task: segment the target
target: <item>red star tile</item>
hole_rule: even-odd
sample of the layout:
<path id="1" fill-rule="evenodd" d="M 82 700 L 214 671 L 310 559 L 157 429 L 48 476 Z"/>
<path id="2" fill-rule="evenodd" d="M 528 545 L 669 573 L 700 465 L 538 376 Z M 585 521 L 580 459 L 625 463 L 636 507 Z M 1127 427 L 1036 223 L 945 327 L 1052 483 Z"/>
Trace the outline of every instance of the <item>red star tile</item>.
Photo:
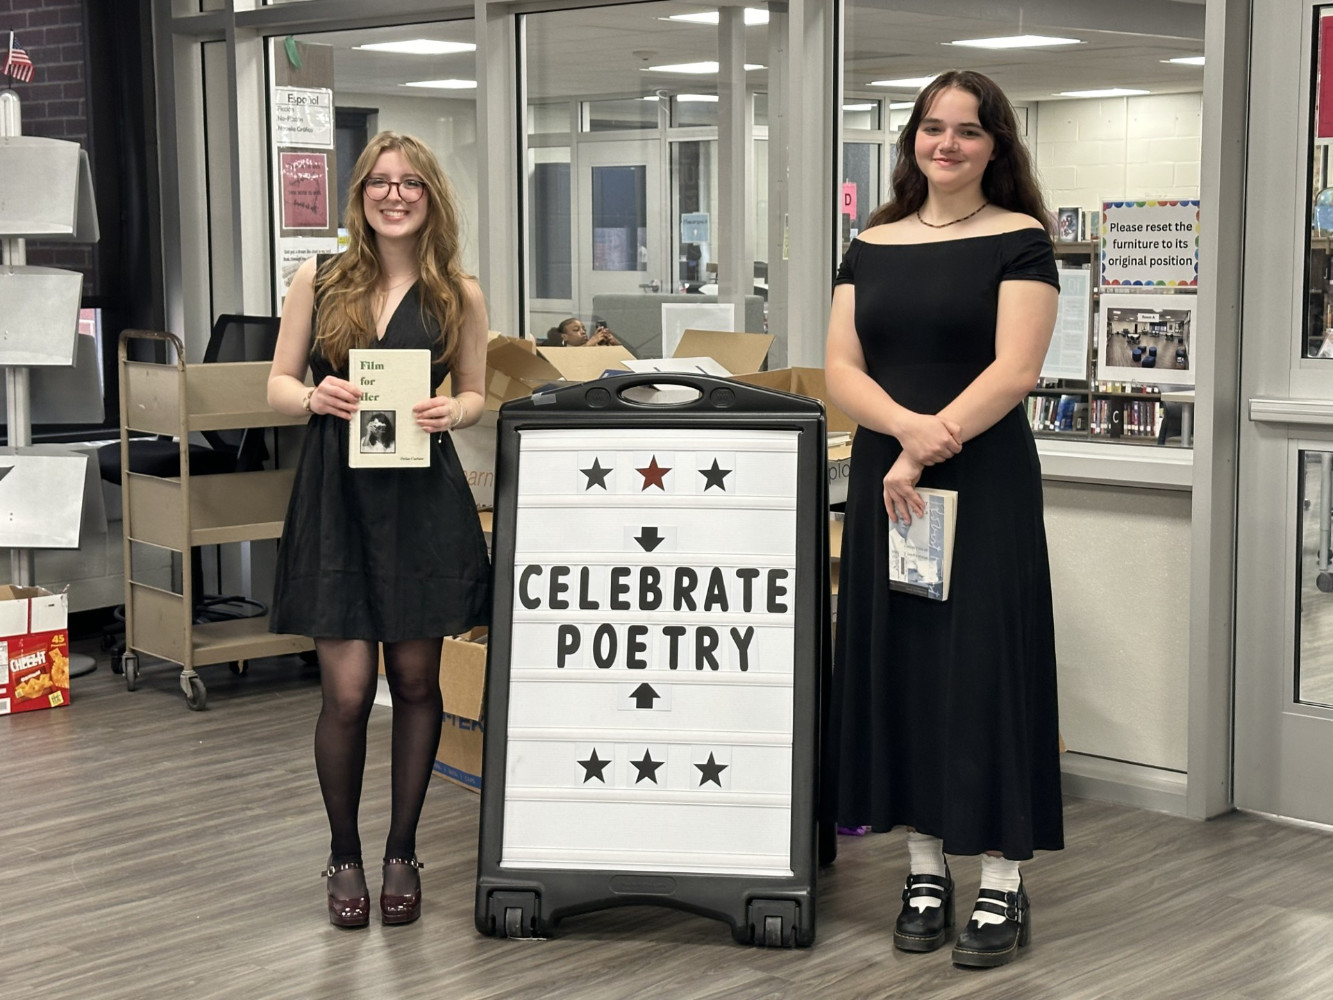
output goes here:
<path id="1" fill-rule="evenodd" d="M 644 483 L 641 490 L 645 490 L 651 485 L 655 485 L 660 489 L 664 490 L 663 478 L 671 469 L 658 466 L 655 456 L 653 456 L 648 467 L 636 469 L 644 476 Z"/>

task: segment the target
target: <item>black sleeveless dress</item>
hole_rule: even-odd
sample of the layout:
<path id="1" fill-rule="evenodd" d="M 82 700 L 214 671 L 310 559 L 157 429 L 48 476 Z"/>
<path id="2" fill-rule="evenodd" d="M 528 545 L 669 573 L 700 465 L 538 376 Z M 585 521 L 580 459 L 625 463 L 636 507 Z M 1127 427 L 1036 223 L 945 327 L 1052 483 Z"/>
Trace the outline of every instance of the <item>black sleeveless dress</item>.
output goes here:
<path id="1" fill-rule="evenodd" d="M 489 620 L 490 570 L 484 538 L 473 499 L 449 434 L 432 435 L 430 467 L 401 469 L 351 469 L 348 465 L 349 422 L 337 416 L 311 415 L 279 546 L 270 630 L 322 638 L 355 638 L 386 642 L 460 634 Z M 413 286 L 398 305 L 377 348 L 438 348 L 434 320 L 422 320 L 418 286 Z M 309 358 L 316 383 L 331 374 L 346 379 L 347 370 L 335 370 L 316 348 Z M 448 372 L 444 363 L 432 362 L 431 383 L 438 386 Z"/>
<path id="2" fill-rule="evenodd" d="M 861 427 L 854 439 L 841 557 L 830 746 L 838 823 L 886 830 L 902 824 L 943 839 L 946 853 L 969 855 L 997 849 L 1014 861 L 1063 846 L 1054 632 L 1039 460 L 1025 413 L 1020 406 L 964 445 L 960 455 L 925 469 L 918 485 L 958 491 L 957 520 L 950 598 L 942 603 L 888 589 L 886 516 L 881 480 L 902 450 L 896 439 Z M 1052 246 L 1043 230 L 1028 230 L 926 244 L 882 245 L 853 240 L 835 280 L 855 287 L 855 322 L 869 374 L 895 401 L 917 412 L 937 413 L 994 360 L 998 286 L 1006 279 L 1039 280 L 1059 287 Z"/>

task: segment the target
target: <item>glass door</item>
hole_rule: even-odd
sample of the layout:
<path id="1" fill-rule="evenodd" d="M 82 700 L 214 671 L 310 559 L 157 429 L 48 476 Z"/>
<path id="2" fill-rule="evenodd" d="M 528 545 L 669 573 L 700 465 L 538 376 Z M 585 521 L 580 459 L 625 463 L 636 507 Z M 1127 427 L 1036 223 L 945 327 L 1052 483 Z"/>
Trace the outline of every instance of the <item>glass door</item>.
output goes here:
<path id="1" fill-rule="evenodd" d="M 580 143 L 578 154 L 578 207 L 576 260 L 580 276 L 579 301 L 590 304 L 593 296 L 610 293 L 633 293 L 662 290 L 671 286 L 662 239 L 662 192 L 660 186 L 661 143 L 656 134 L 650 139 Z"/>
<path id="2" fill-rule="evenodd" d="M 1333 569 L 1333 293 L 1330 248 L 1333 231 L 1333 182 L 1329 176 L 1329 147 L 1333 140 L 1333 4 L 1299 0 L 1271 0 L 1253 23 L 1251 84 L 1249 142 L 1241 353 L 1236 600 L 1235 801 L 1238 807 L 1325 824 L 1333 823 Z M 1263 112 L 1282 106 L 1295 109 L 1289 116 Z"/>

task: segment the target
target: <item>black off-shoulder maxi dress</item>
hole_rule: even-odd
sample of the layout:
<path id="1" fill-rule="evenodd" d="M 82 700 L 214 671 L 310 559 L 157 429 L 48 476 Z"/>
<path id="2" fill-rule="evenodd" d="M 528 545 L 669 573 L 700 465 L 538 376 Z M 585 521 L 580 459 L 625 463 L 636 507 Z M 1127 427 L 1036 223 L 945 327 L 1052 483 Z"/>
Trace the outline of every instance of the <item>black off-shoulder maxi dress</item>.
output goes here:
<path id="1" fill-rule="evenodd" d="M 902 450 L 897 439 L 863 428 L 855 435 L 843 532 L 830 741 L 837 822 L 886 830 L 901 824 L 943 839 L 945 852 L 967 856 L 997 849 L 1014 861 L 1063 847 L 1054 633 L 1040 468 L 1032 434 L 1022 408 L 1018 407 L 964 445 L 960 454 L 924 470 L 919 485 L 958 491 L 957 522 L 950 598 L 940 603 L 887 588 L 887 524 L 881 481 Z M 851 244 L 835 281 L 855 287 L 855 323 L 870 376 L 897 402 L 917 412 L 937 413 L 994 360 L 998 292 L 1001 281 L 1019 279 L 1059 284 L 1051 243 L 1042 229 L 910 245 Z"/>
<path id="2" fill-rule="evenodd" d="M 270 628 L 274 631 L 323 638 L 354 638 L 388 642 L 459 634 L 488 620 L 490 592 L 489 559 L 474 502 L 449 434 L 433 435 L 429 468 L 353 469 L 348 466 L 349 422 L 337 416 L 311 415 L 279 546 Z M 390 320 L 382 340 L 370 346 L 386 349 L 427 348 L 438 354 L 437 326 L 422 314 L 418 284 L 407 291 Z M 347 379 L 347 370 L 335 370 L 316 348 L 309 358 L 316 383 L 331 374 Z M 431 384 L 437 387 L 448 371 L 442 362 L 432 361 Z"/>

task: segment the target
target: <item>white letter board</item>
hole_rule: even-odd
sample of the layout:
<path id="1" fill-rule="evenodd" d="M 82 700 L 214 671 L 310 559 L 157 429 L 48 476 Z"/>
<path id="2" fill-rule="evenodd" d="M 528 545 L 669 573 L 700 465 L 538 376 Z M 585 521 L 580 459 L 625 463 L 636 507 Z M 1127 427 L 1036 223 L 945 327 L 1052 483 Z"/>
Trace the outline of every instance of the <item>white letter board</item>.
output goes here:
<path id="1" fill-rule="evenodd" d="M 824 421 L 818 403 L 714 378 L 654 375 L 604 379 L 509 404 L 501 411 L 497 467 L 496 588 L 490 651 L 478 914 L 481 925 L 484 886 L 537 877 L 550 897 L 552 873 L 568 873 L 555 895 L 587 895 L 584 904 L 652 901 L 653 888 L 679 906 L 683 886 L 697 880 L 777 887 L 813 881 L 814 704 L 821 632 L 819 591 L 827 595 L 823 466 Z M 704 387 L 701 399 L 682 410 L 623 403 L 614 386 L 669 381 Z M 745 413 L 737 398 L 797 409 L 801 417 Z M 621 899 L 626 877 L 649 898 Z M 553 917 L 559 901 L 549 898 L 542 909 Z"/>

